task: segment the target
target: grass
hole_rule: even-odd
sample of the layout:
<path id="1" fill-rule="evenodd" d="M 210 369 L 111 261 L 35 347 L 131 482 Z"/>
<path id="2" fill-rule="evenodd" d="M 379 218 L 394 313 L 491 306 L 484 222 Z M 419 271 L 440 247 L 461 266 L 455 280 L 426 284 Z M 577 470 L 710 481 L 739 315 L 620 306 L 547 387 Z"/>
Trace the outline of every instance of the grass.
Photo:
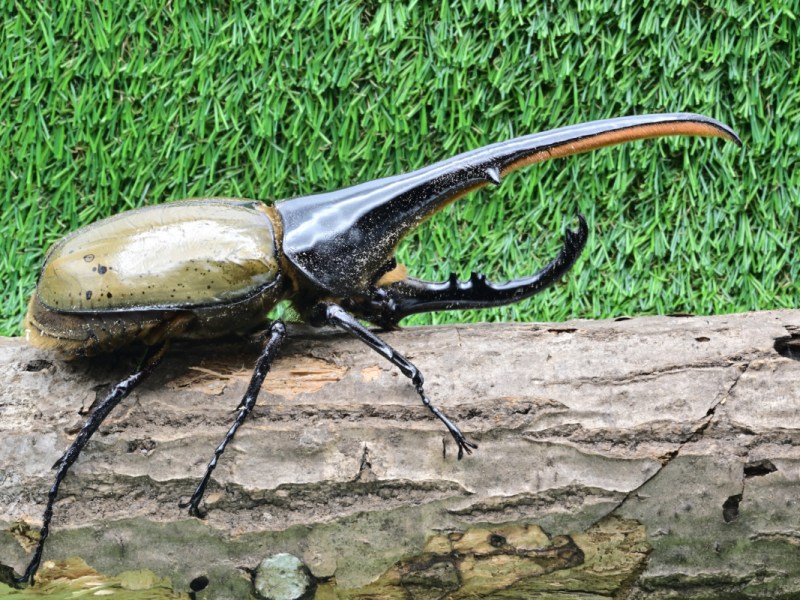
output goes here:
<path id="1" fill-rule="evenodd" d="M 556 253 L 564 230 L 579 211 L 587 216 L 592 232 L 587 249 L 566 282 L 531 300 L 502 309 L 415 317 L 412 323 L 487 320 L 542 320 L 683 312 L 707 314 L 797 306 L 800 295 L 800 169 L 800 81 L 799 2 L 655 2 L 646 10 L 633 3 L 613 0 L 412 2 L 284 2 L 263 0 L 225 4 L 172 1 L 54 1 L 37 3 L 0 2 L 0 266 L 3 306 L 0 335 L 19 334 L 22 314 L 47 247 L 67 232 L 105 216 L 136 206 L 194 196 L 242 196 L 271 200 L 327 190 L 416 168 L 462 151 L 532 131 L 623 114 L 684 110 L 705 113 L 733 125 L 743 137 L 745 150 L 710 139 L 639 142 L 529 168 L 508 178 L 500 188 L 472 194 L 437 216 L 402 245 L 399 254 L 414 275 L 435 279 L 482 270 L 495 280 L 528 274 Z"/>

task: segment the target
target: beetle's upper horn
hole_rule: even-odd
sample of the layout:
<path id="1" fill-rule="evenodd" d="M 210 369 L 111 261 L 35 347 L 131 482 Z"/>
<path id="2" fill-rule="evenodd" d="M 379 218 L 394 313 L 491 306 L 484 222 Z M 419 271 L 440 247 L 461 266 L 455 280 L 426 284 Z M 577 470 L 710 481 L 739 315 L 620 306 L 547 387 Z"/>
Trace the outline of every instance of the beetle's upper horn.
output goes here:
<path id="1" fill-rule="evenodd" d="M 418 224 L 451 201 L 474 189 L 490 183 L 499 184 L 502 176 L 522 166 L 633 140 L 676 135 L 715 136 L 729 139 L 741 145 L 739 138 L 731 128 L 709 117 L 690 113 L 670 113 L 635 116 L 597 121 L 536 133 L 476 149 L 409 173 L 368 182 L 334 192 L 293 199 L 275 205 L 283 220 L 283 251 L 287 260 L 314 285 L 335 295 L 346 297 L 365 291 L 385 265 L 399 240 Z"/>

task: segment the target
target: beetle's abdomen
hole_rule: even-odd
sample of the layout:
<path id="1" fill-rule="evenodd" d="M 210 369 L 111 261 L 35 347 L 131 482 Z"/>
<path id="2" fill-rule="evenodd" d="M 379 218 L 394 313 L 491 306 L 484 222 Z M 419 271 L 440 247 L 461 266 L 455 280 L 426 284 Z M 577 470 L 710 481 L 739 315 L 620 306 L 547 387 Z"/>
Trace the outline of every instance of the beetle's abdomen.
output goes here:
<path id="1" fill-rule="evenodd" d="M 56 311 L 83 312 L 193 308 L 236 302 L 275 282 L 279 273 L 273 226 L 264 206 L 258 202 L 214 199 L 191 201 L 148 207 L 124 213 L 78 230 L 55 245 L 48 254 L 36 291 L 40 303 Z"/>

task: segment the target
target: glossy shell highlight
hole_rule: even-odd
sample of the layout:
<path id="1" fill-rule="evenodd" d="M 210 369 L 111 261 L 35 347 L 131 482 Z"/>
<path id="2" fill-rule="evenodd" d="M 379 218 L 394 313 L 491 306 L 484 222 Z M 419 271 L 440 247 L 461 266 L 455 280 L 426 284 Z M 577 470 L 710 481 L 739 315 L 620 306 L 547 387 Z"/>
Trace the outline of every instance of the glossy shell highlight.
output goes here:
<path id="1" fill-rule="evenodd" d="M 78 230 L 52 247 L 46 259 L 37 289 L 38 300 L 49 309 L 66 312 L 93 312 L 192 308 L 230 303 L 248 297 L 276 281 L 279 269 L 274 231 L 267 209 L 259 202 L 215 199 L 175 203 L 148 207 L 121 214 Z"/>

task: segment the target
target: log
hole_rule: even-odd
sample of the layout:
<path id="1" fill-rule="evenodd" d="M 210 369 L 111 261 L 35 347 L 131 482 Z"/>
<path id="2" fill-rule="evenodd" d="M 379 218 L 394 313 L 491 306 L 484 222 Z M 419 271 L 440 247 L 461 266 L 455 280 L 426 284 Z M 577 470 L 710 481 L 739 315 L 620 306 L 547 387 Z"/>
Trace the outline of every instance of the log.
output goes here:
<path id="1" fill-rule="evenodd" d="M 553 598 L 796 597 L 800 594 L 800 311 L 789 310 L 708 317 L 658 317 L 558 323 L 503 324 L 413 328 L 383 335 L 423 371 L 428 395 L 480 448 L 459 462 L 451 437 L 423 406 L 406 378 L 363 344 L 344 335 L 295 328 L 261 391 L 257 406 L 220 461 L 206 495 L 206 519 L 191 518 L 176 505 L 189 497 L 214 449 L 230 425 L 259 349 L 257 340 L 175 345 L 157 373 L 121 404 L 94 437 L 64 483 L 44 557 L 50 561 L 76 556 L 108 575 L 147 567 L 185 593 L 202 576 L 210 582 L 198 597 L 242 598 L 250 592 L 249 572 L 264 558 L 284 551 L 301 559 L 317 582 L 316 598 L 418 598 L 529 597 L 540 591 Z M 16 339 L 0 339 L 0 563 L 20 571 L 26 564 L 53 474 L 51 467 L 76 433 L 93 401 L 134 368 L 136 355 L 65 363 Z"/>

